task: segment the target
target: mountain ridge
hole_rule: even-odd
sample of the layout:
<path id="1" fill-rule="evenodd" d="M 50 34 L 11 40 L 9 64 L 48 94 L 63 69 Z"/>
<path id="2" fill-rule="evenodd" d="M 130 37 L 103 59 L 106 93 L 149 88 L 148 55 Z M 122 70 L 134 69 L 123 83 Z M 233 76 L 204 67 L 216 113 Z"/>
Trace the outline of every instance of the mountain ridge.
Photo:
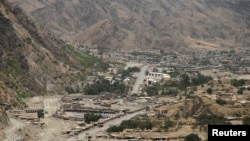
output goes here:
<path id="1" fill-rule="evenodd" d="M 26 11 L 40 23 L 52 30 L 58 35 L 66 35 L 61 37 L 77 43 L 87 44 L 90 46 L 98 46 L 116 49 L 154 49 L 172 49 L 193 48 L 218 49 L 228 47 L 249 47 L 249 24 L 248 19 L 250 12 L 247 6 L 249 2 L 242 0 L 238 1 L 232 0 L 191 0 L 187 2 L 179 0 L 156 0 L 158 1 L 142 0 L 135 1 L 129 0 L 125 1 L 119 0 L 107 1 L 109 0 L 75 0 L 71 1 L 63 0 L 58 1 L 54 0 L 40 0 L 40 7 L 36 9 Z M 113 24 L 113 26 L 101 26 L 100 23 L 106 21 Z M 199 42 L 209 42 L 203 46 L 196 44 Z M 210 43 L 217 44 L 214 46 L 205 46 Z M 13 2 L 18 3 L 18 0 L 10 0 Z M 94 34 L 92 32 L 101 34 Z"/>

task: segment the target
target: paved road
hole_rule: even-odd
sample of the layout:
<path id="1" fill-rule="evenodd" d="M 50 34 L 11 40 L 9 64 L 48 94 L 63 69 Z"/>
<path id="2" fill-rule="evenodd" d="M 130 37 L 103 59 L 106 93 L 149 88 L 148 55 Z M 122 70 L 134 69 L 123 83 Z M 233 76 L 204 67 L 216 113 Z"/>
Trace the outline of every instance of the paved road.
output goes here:
<path id="1" fill-rule="evenodd" d="M 143 81 L 145 77 L 145 74 L 149 66 L 147 65 L 143 65 L 145 66 L 141 67 L 141 71 L 138 73 L 136 81 L 133 87 L 133 89 L 130 94 L 137 93 L 138 95 L 139 91 L 139 88 L 142 83 L 143 85 Z"/>
<path id="2" fill-rule="evenodd" d="M 90 133 L 88 134 L 93 137 L 93 136 L 97 134 L 98 132 L 107 130 L 111 125 L 119 125 L 123 120 L 127 120 L 130 119 L 135 116 L 141 113 L 141 111 L 133 113 L 132 114 L 128 114 L 119 118 L 106 122 L 103 127 L 94 127 L 90 129 L 87 131 L 82 132 L 77 136 L 77 140 L 76 137 L 72 137 L 67 139 L 66 141 L 74 141 L 79 140 L 86 139 L 86 133 Z"/>
<path id="3" fill-rule="evenodd" d="M 10 118 L 10 120 L 11 126 L 7 128 L 6 128 L 5 132 L 6 136 L 6 139 L 3 141 L 17 141 L 22 140 L 22 137 L 16 134 L 16 130 L 17 132 L 18 130 L 23 128 L 25 125 L 25 123 L 22 123 L 22 122 L 12 118 Z"/>

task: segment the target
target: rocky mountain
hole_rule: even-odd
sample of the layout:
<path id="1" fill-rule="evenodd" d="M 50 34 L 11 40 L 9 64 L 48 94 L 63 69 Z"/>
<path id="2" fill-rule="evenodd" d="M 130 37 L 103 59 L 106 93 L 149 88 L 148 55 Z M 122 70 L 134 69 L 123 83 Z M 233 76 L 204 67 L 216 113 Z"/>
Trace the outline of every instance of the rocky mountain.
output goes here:
<path id="1" fill-rule="evenodd" d="M 21 9 L 5 0 L 0 0 L 0 140 L 3 140 L 5 136 L 3 131 L 9 124 L 9 118 L 5 111 L 7 108 L 20 109 L 26 107 L 26 103 L 23 102 L 22 98 L 38 95 L 69 94 L 67 93 L 81 92 L 83 87 L 85 78 L 94 63 L 99 62 L 94 68 L 98 68 L 102 63 L 99 59 L 87 54 L 77 52 L 72 45 L 57 38 L 54 33 L 42 26 L 41 24 L 37 23 Z"/>
<path id="2" fill-rule="evenodd" d="M 250 12 L 249 8 L 250 4 L 249 0 L 190 0 L 186 1 L 180 0 L 35 0 L 31 1 L 27 0 L 8 0 L 20 6 L 40 23 L 65 39 L 91 46 L 97 46 L 118 49 L 178 49 L 199 48 L 214 49 L 232 47 L 249 47 L 250 43 Z"/>
<path id="3" fill-rule="evenodd" d="M 20 8 L 16 7 L 5 1 L 0 1 L 0 88 L 0 103 L 6 103 L 10 104 L 14 107 L 23 107 L 26 105 L 22 102 L 21 98 L 34 95 L 66 94 L 66 88 L 73 88 L 81 85 L 81 81 L 86 73 L 86 69 L 76 60 L 69 54 L 71 50 L 67 48 L 67 45 L 64 41 L 56 39 L 53 33 L 36 23 L 23 12 Z"/>

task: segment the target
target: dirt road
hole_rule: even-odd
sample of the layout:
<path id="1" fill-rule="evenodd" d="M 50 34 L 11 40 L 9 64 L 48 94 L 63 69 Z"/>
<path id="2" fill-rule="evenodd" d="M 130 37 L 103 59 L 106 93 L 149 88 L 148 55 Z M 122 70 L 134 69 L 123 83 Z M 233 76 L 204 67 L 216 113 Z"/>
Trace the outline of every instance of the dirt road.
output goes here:
<path id="1" fill-rule="evenodd" d="M 135 83 L 133 87 L 133 91 L 132 89 L 131 94 L 135 93 L 138 94 L 139 92 L 139 88 L 142 83 L 143 85 L 143 82 L 145 77 L 145 73 L 147 70 L 149 66 L 147 65 L 143 65 L 145 66 L 142 66 L 140 72 L 137 74 L 137 78 Z"/>
<path id="2" fill-rule="evenodd" d="M 5 130 L 6 138 L 4 141 L 17 141 L 22 140 L 22 137 L 20 136 L 16 133 L 17 131 L 22 129 L 23 127 L 24 129 L 25 123 L 22 122 L 17 120 L 17 119 L 10 118 L 10 120 L 11 126 Z"/>
<path id="3" fill-rule="evenodd" d="M 78 135 L 77 138 L 79 140 L 86 139 L 86 134 L 87 132 L 90 136 L 94 136 L 95 135 L 99 132 L 107 130 L 110 126 L 115 125 L 119 125 L 123 120 L 127 120 L 130 119 L 135 116 L 141 113 L 141 111 L 137 112 L 131 114 L 128 114 L 119 118 L 109 121 L 108 122 L 104 124 L 104 126 L 100 128 L 101 127 L 96 127 L 92 128 L 89 130 L 83 132 Z M 72 138 L 69 138 L 65 141 L 76 141 L 76 137 L 70 137 Z"/>

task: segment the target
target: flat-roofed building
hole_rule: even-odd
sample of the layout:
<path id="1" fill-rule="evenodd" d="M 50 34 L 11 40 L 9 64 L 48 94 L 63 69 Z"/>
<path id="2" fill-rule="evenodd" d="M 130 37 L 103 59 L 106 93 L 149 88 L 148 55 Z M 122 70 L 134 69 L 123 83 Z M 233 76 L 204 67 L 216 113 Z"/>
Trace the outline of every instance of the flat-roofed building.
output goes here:
<path id="1" fill-rule="evenodd" d="M 170 80 L 171 78 L 169 74 L 162 73 L 156 72 L 149 72 L 146 78 L 146 85 L 150 86 L 154 84 L 162 81 L 164 84 L 166 80 Z"/>

